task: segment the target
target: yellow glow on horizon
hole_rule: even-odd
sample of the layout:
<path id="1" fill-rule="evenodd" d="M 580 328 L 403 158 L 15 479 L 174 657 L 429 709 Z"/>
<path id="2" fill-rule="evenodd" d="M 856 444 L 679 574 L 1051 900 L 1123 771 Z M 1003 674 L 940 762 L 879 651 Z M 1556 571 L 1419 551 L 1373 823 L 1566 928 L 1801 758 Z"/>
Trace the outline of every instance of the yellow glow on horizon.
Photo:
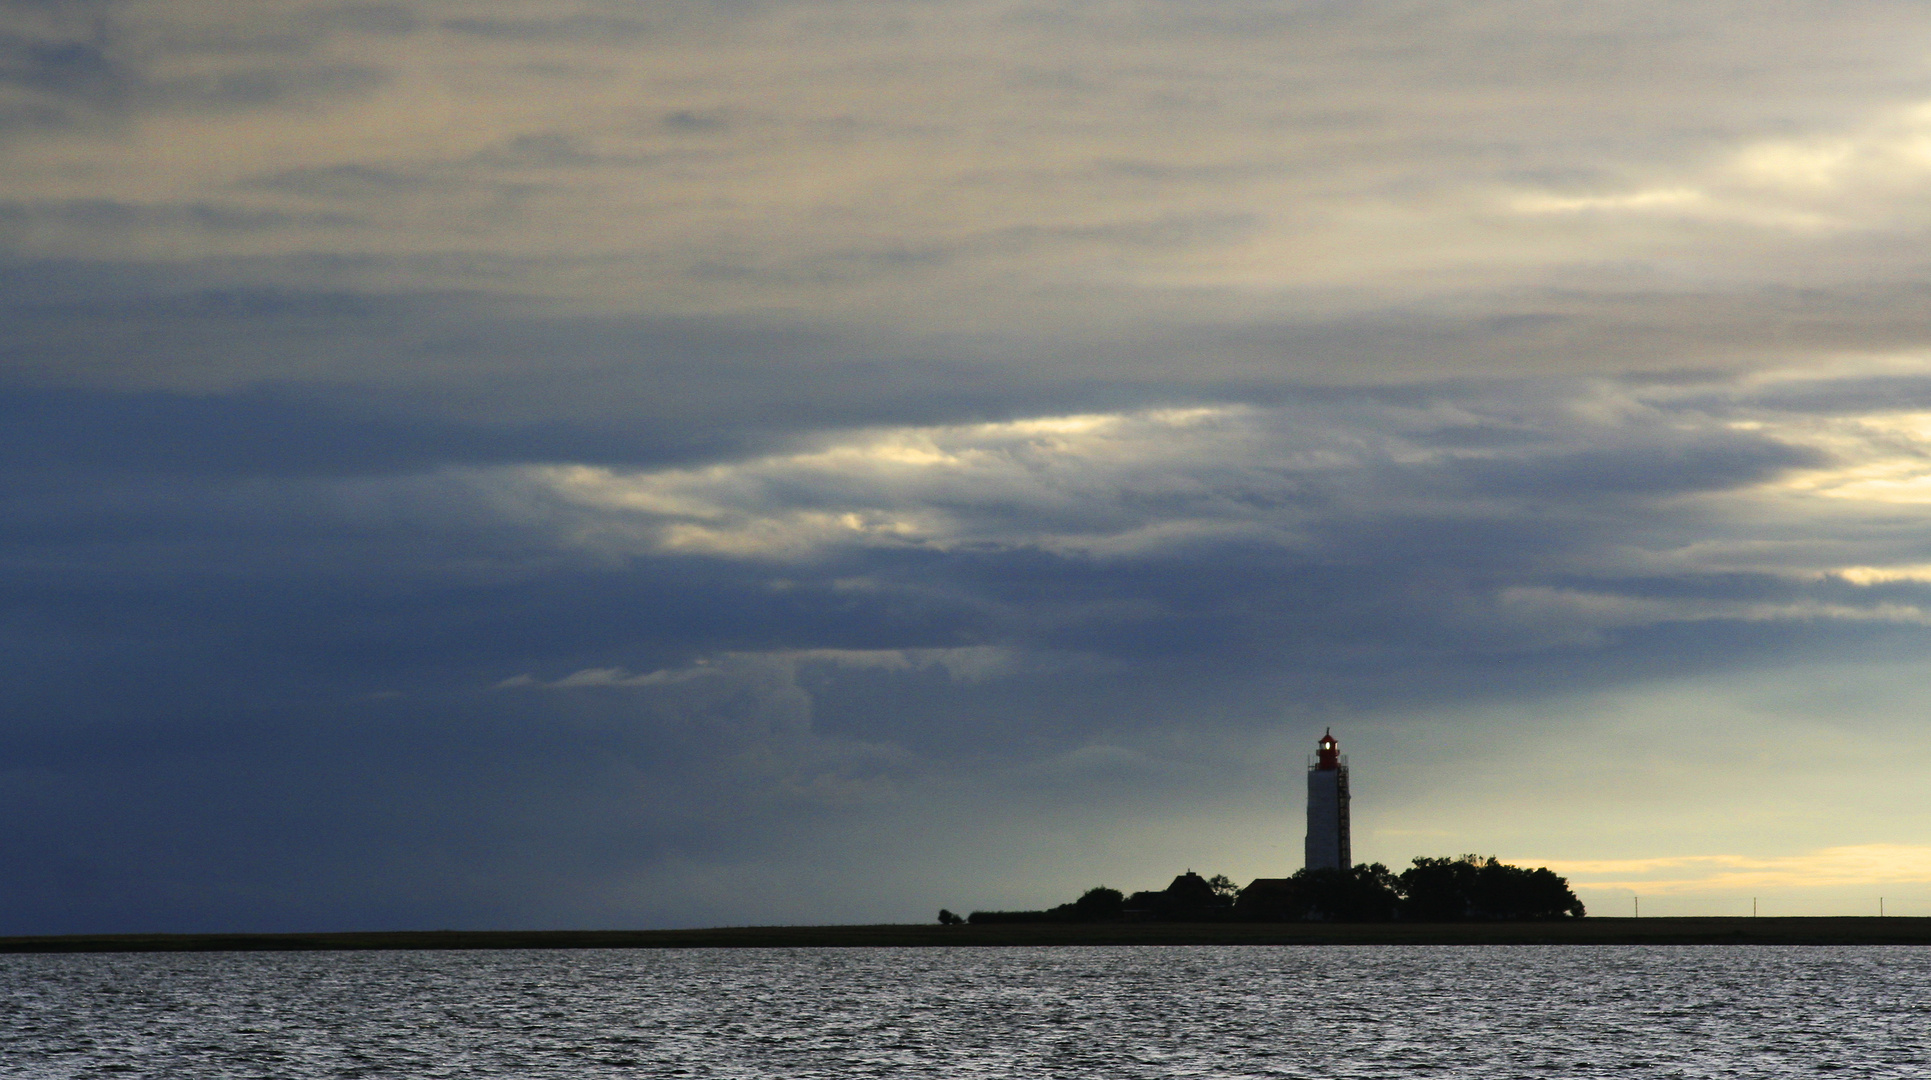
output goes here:
<path id="1" fill-rule="evenodd" d="M 1749 890 L 1815 890 L 1894 883 L 1931 883 L 1931 845 L 1865 844 L 1826 848 L 1795 855 L 1779 856 L 1706 855 L 1614 860 L 1526 860 L 1531 865 L 1544 865 L 1569 879 L 1573 888 L 1584 889 L 1624 889 L 1649 894 L 1665 894 Z"/>

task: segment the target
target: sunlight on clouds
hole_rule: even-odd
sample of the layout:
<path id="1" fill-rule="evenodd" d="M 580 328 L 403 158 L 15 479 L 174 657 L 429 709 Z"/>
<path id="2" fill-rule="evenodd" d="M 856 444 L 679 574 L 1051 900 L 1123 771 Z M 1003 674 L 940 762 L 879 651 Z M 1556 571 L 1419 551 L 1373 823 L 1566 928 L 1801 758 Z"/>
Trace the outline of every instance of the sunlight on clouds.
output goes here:
<path id="1" fill-rule="evenodd" d="M 1891 111 L 1857 131 L 1841 137 L 1827 136 L 1805 140 L 1781 140 L 1756 144 L 1738 153 L 1728 169 L 1747 182 L 1768 189 L 1799 193 L 1843 190 L 1867 196 L 1881 192 L 1920 189 L 1931 177 L 1931 102 Z"/>
<path id="2" fill-rule="evenodd" d="M 1856 585 L 1865 586 L 1896 582 L 1931 583 L 1931 563 L 1885 567 L 1865 566 L 1852 566 L 1832 569 L 1826 573 Z"/>
<path id="3" fill-rule="evenodd" d="M 1523 195 L 1512 202 L 1513 207 L 1522 213 L 1537 214 L 1574 213 L 1592 211 L 1649 211 L 1680 210 L 1699 206 L 1710 201 L 1707 193 L 1687 188 L 1670 188 L 1641 191 L 1620 195 L 1562 197 L 1553 195 Z"/>
<path id="4" fill-rule="evenodd" d="M 942 523 L 931 519 L 921 526 L 905 520 L 855 512 L 829 513 L 802 511 L 782 515 L 742 518 L 717 526 L 672 522 L 655 533 L 663 551 L 724 555 L 743 558 L 799 558 L 823 548 L 851 542 L 890 543 L 894 542 L 915 543 L 924 541 L 940 532 Z"/>
<path id="5" fill-rule="evenodd" d="M 849 433 L 821 448 L 698 469 L 631 472 L 588 466 L 541 466 L 515 470 L 521 485 L 595 514 L 581 522 L 576 536 L 588 546 L 615 545 L 755 558 L 798 558 L 837 544 L 918 545 L 943 549 L 972 542 L 1032 543 L 1051 548 L 1122 552 L 1204 536 L 1238 534 L 1250 526 L 1213 515 L 1148 522 L 1121 514 L 1119 504 L 1135 486 L 1196 502 L 1213 499 L 1183 463 L 1240 454 L 1254 439 L 1250 410 L 1229 407 L 1152 410 L 1133 414 L 1038 417 L 1007 422 Z M 1013 536 L 1012 525 L 973 521 L 1002 503 L 1037 511 L 1040 523 L 1026 535 Z"/>
<path id="6" fill-rule="evenodd" d="M 1867 649 L 1821 664 L 1779 653 L 1770 664 L 1673 678 L 1646 678 L 1559 692 L 1539 701 L 1421 704 L 1393 731 L 1371 729 L 1350 739 L 1358 766 L 1375 764 L 1377 795 L 1358 799 L 1357 851 L 1395 866 L 1418 854 L 1490 851 L 1513 863 L 1544 865 L 1568 877 L 1595 914 L 1629 915 L 1631 892 L 1642 895 L 1642 914 L 1747 914 L 1751 896 L 1764 898 L 1764 914 L 1875 914 L 1875 898 L 1925 892 L 1880 883 L 1931 881 L 1931 846 L 1924 845 L 1927 806 L 1916 793 L 1931 750 L 1921 718 L 1928 702 L 1921 649 L 1914 645 L 1887 660 L 1873 661 Z"/>
<path id="7" fill-rule="evenodd" d="M 225 260 L 291 260 L 279 273 L 340 287 L 499 290 L 588 310 L 665 315 L 795 314 L 946 333 L 1002 323 L 1110 333 L 1177 315 L 1182 326 L 1343 310 L 1383 312 L 1412 299 L 1545 286 L 1551 273 L 1600 273 L 1606 253 L 1638 263 L 1678 252 L 1679 237 L 1628 228 L 1632 216 L 1814 231 L 1896 219 L 1926 175 L 1927 109 L 1895 102 L 1895 82 L 1880 79 L 1808 123 L 1822 134 L 1771 139 L 1793 110 L 1820 111 L 1801 76 L 1845 82 L 1843 55 L 1887 55 L 1911 30 L 1880 30 L 1900 14 L 1791 11 L 1715 34 L 1696 12 L 1563 6 L 1499 32 L 1482 9 L 1423 4 L 1401 17 L 1236 2 L 1184 20 L 1153 5 L 1014 5 L 1002 2 L 649 6 L 416 0 L 403 6 L 251 5 L 246 16 L 204 3 L 163 0 L 116 7 L 102 33 L 122 92 L 107 123 L 45 128 L 7 148 L 12 244 L 29 257 Z M 1629 30 L 1642 22 L 1645 64 L 1610 68 L 1570 61 Z M 1625 186 L 1524 190 L 1521 176 L 1631 177 Z M 1734 63 L 1768 49 L 1781 57 L 1775 79 Z M 1747 272 L 1763 252 L 1747 247 L 1715 257 Z M 73 210 L 110 209 L 107 225 Z"/>
<path id="8" fill-rule="evenodd" d="M 1546 620 L 1574 631 L 1587 627 L 1641 626 L 1669 622 L 1732 620 L 1751 622 L 1825 619 L 1931 625 L 1931 613 L 1916 605 L 1893 603 L 1854 605 L 1808 601 L 1793 603 L 1742 602 L 1697 598 L 1661 599 L 1533 586 L 1505 588 L 1499 596 L 1501 612 L 1525 620 Z"/>
<path id="9" fill-rule="evenodd" d="M 1659 569 L 1695 567 L 1839 581 L 1861 586 L 1931 581 L 1925 558 L 1931 550 L 1931 519 L 1921 519 L 1918 509 L 1931 503 L 1931 414 L 1916 408 L 1873 408 L 1870 386 L 1896 383 L 1909 400 L 1928 369 L 1923 356 L 1848 356 L 1816 373 L 1772 369 L 1737 381 L 1728 404 L 1708 413 L 1703 402 L 1687 407 L 1678 397 L 1694 399 L 1707 391 L 1661 387 L 1639 392 L 1638 397 L 1677 423 L 1709 424 L 1810 452 L 1812 462 L 1783 469 L 1757 483 L 1703 499 L 1705 521 L 1731 524 L 1671 550 L 1644 552 L 1636 558 Z M 1868 617 L 1916 619 L 1914 607 Z M 1792 407 L 1770 404 L 1786 397 L 1815 405 Z M 1848 617 L 1837 611 L 1823 617 Z"/>
<path id="10" fill-rule="evenodd" d="M 392 860 L 608 830 L 612 867 L 650 845 L 748 859 L 811 825 L 798 806 L 855 807 L 971 790 L 905 848 L 956 873 L 959 849 L 1038 846 L 1038 882 L 1205 850 L 1296 853 L 1291 789 L 1311 726 L 1332 718 L 1358 752 L 1362 849 L 1393 860 L 1426 849 L 1682 858 L 1560 863 L 1589 887 L 1689 892 L 1931 880 L 1927 848 L 1843 845 L 1925 836 L 1924 635 L 1931 609 L 1931 377 L 1924 304 L 1931 109 L 1923 98 L 1931 6 L 1890 0 L 1735 4 L 1426 1 L 1391 6 L 1240 0 L 789 0 L 647 5 L 631 0 L 51 0 L 0 4 L 0 357 L 11 370 L 3 555 L 30 577 L 5 623 L 25 746 L 96 770 L 58 798 L 170 791 L 183 828 L 224 803 L 159 773 L 134 778 L 95 730 L 149 727 L 213 756 L 154 765 L 266 792 L 363 769 L 384 819 L 334 816 L 408 840 Z M 25 820 L 69 823 L 0 860 L 0 881 L 57 850 L 155 849 L 141 799 L 105 799 L 129 814 L 116 841 L 80 803 L 25 804 Z M 323 803 L 279 797 L 204 848 L 223 861 Z M 480 792 L 461 829 L 437 836 L 438 788 Z M 824 885 L 824 912 L 882 876 L 866 871 Z M 620 797 L 559 816 L 606 769 Z M 375 890 L 334 918 L 367 919 L 400 893 Z M 1012 880 L 1008 850 L 957 881 Z M 178 894 L 106 875 L 101 895 Z M 241 897 L 280 871 L 236 863 Z M 1220 812 L 1244 788 L 1256 812 Z"/>
<path id="11" fill-rule="evenodd" d="M 1710 855 L 1618 860 L 1552 860 L 1542 863 L 1569 878 L 1577 888 L 1629 890 L 1646 894 L 1710 892 L 1820 890 L 1894 883 L 1931 884 L 1931 845 L 1867 844 L 1827 848 L 1789 856 Z"/>
<path id="12" fill-rule="evenodd" d="M 1849 141 L 1834 140 L 1809 144 L 1783 143 L 1762 144 L 1745 149 L 1736 156 L 1733 167 L 1741 175 L 1753 182 L 1768 187 L 1807 189 L 1823 189 L 1838 183 L 1858 152 L 1857 146 Z"/>
<path id="13" fill-rule="evenodd" d="M 1839 418 L 1808 418 L 1773 429 L 1776 436 L 1789 442 L 1816 447 L 1836 460 L 1825 468 L 1795 471 L 1774 483 L 1773 488 L 1786 493 L 1883 504 L 1920 504 L 1931 502 L 1931 413 L 1904 412 Z"/>
<path id="14" fill-rule="evenodd" d="M 1900 215 L 1913 215 L 1931 186 L 1931 103 L 1889 109 L 1851 132 L 1754 142 L 1718 159 L 1697 174 L 1660 185 L 1623 192 L 1576 195 L 1551 192 L 1521 192 L 1509 200 L 1512 210 L 1525 215 L 1599 214 L 1654 215 L 1804 232 L 1861 229 L 1901 224 Z"/>
<path id="15" fill-rule="evenodd" d="M 1322 533 L 1394 513 L 1444 521 L 1532 521 L 1547 498 L 1573 503 L 1579 513 L 1610 512 L 1597 501 L 1621 490 L 1638 493 L 1615 527 L 1566 556 L 1569 568 L 1601 578 L 1595 586 L 1512 581 L 1465 605 L 1469 619 L 1549 644 L 1598 642 L 1601 631 L 1666 623 L 1839 621 L 1923 625 L 1931 614 L 1908 597 L 1793 596 L 1655 595 L 1616 584 L 1619 575 L 1769 574 L 1796 583 L 1919 582 L 1930 537 L 1895 522 L 1892 508 L 1931 493 L 1931 413 L 1795 413 L 1748 404 L 1756 392 L 1829 393 L 1828 384 L 1712 387 L 1579 385 L 1532 408 L 1512 404 L 1499 416 L 1478 399 L 1330 407 L 1221 407 L 1036 417 L 1005 422 L 831 432 L 792 452 L 687 469 L 629 471 L 603 466 L 528 466 L 475 474 L 477 481 L 526 520 L 553 520 L 567 542 L 587 551 L 706 555 L 755 560 L 807 560 L 834 549 L 919 548 L 934 551 L 1028 549 L 1094 558 L 1132 558 L 1219 543 L 1252 544 L 1345 565 L 1352 553 L 1322 548 Z M 1672 474 L 1686 467 L 1714 469 L 1712 482 L 1680 487 Z M 1495 432 L 1502 441 L 1442 442 L 1437 431 Z M 1662 526 L 1679 516 L 1697 524 L 1687 532 Z"/>

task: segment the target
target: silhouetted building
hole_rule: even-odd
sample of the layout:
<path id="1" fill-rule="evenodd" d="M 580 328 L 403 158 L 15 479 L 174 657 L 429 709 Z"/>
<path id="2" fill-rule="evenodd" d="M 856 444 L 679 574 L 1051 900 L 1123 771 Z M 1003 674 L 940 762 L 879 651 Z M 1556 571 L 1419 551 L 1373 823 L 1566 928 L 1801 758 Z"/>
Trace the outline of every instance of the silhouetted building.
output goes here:
<path id="1" fill-rule="evenodd" d="M 1305 866 L 1309 869 L 1346 869 L 1352 865 L 1349 814 L 1349 770 L 1347 759 L 1338 753 L 1338 744 L 1329 729 L 1317 744 L 1317 753 L 1309 759 Z"/>

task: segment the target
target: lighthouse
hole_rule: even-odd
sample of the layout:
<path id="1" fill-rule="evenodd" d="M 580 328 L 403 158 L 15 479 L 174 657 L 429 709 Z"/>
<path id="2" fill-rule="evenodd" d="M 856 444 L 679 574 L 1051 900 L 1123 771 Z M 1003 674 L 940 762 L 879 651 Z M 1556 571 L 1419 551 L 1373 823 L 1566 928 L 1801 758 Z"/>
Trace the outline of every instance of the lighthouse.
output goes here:
<path id="1" fill-rule="evenodd" d="M 1310 757 L 1307 778 L 1307 828 L 1305 842 L 1305 868 L 1310 869 L 1345 869 L 1351 866 L 1349 810 L 1349 772 L 1347 760 L 1339 754 L 1337 741 L 1328 729 L 1317 744 L 1317 753 Z"/>

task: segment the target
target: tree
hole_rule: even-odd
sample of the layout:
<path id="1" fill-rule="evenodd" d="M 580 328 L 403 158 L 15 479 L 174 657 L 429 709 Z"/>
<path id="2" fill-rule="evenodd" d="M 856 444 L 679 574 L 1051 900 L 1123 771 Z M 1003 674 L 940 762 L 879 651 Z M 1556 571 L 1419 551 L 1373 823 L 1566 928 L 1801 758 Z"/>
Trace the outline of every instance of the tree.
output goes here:
<path id="1" fill-rule="evenodd" d="M 1363 864 L 1347 869 L 1303 869 L 1286 879 L 1258 879 L 1240 893 L 1235 909 L 1237 918 L 1256 921 L 1333 921 L 1356 922 L 1388 921 L 1396 917 L 1400 900 L 1394 875 L 1382 864 Z"/>
<path id="2" fill-rule="evenodd" d="M 1101 886 L 1089 890 L 1072 904 L 1072 917 L 1079 921 L 1107 921 L 1120 919 L 1123 911 L 1125 898 L 1119 890 Z"/>
<path id="3" fill-rule="evenodd" d="M 1531 870 L 1501 863 L 1498 858 L 1470 854 L 1457 857 L 1415 858 L 1412 866 L 1398 877 L 1403 917 L 1419 921 L 1506 920 L 1582 918 L 1586 910 L 1563 878 L 1544 867 Z"/>
<path id="4" fill-rule="evenodd" d="M 938 922 L 942 925 L 950 926 L 964 923 L 965 919 L 946 909 L 941 909 L 938 915 Z"/>
<path id="5" fill-rule="evenodd" d="M 1346 922 L 1387 921 L 1396 917 L 1400 898 L 1396 888 L 1396 879 L 1385 865 L 1377 864 L 1360 864 L 1350 869 L 1302 869 L 1292 879 L 1298 883 L 1306 913 L 1303 917 Z"/>

